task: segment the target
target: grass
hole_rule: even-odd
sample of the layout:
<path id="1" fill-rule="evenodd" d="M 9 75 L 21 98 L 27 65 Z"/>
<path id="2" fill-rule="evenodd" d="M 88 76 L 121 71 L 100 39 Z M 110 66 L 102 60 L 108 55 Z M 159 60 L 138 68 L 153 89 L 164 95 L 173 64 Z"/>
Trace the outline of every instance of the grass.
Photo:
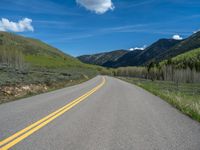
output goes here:
<path id="1" fill-rule="evenodd" d="M 25 73 L 21 72 L 16 73 L 16 71 L 12 71 L 7 69 L 4 71 L 0 70 L 0 104 L 3 103 L 12 101 L 27 97 L 33 96 L 39 94 L 44 93 L 62 88 L 78 84 L 86 81 L 92 78 L 97 75 L 95 74 L 93 70 L 86 70 L 84 67 L 83 69 L 79 68 L 70 68 L 72 69 L 65 70 L 65 71 L 57 69 L 53 70 L 30 71 Z M 30 91 L 21 90 L 23 86 L 27 86 L 32 87 Z M 6 91 L 13 91 L 9 94 L 3 92 L 5 88 L 10 89 Z"/>
<path id="2" fill-rule="evenodd" d="M 133 78 L 129 78 L 121 77 L 119 78 L 123 80 L 129 82 L 141 87 L 154 94 L 160 97 L 165 100 L 173 106 L 180 110 L 182 112 L 186 114 L 192 118 L 200 122 L 200 84 L 196 84 L 182 83 L 178 85 L 172 82 L 162 81 L 152 81 L 143 79 Z"/>
<path id="3" fill-rule="evenodd" d="M 193 62 L 199 61 L 200 57 L 200 48 L 193 50 L 179 55 L 173 58 L 172 57 L 172 61 L 176 62 L 174 63 L 182 62 L 187 61 L 185 62 L 189 62 L 193 61 L 191 62 L 195 61 Z"/>
<path id="4" fill-rule="evenodd" d="M 39 40 L 24 37 L 11 33 L 4 32 L 0 32 L 0 102 L 4 100 L 9 101 L 15 99 L 16 91 L 24 86 L 29 86 L 34 85 L 35 87 L 40 86 L 47 86 L 48 90 L 57 89 L 78 83 L 84 81 L 93 77 L 102 72 L 107 70 L 102 67 L 91 65 L 85 64 L 81 62 L 77 59 L 68 55 L 57 49 Z M 25 94 L 28 96 L 33 94 L 37 94 L 41 92 L 40 90 Z"/>
<path id="5" fill-rule="evenodd" d="M 54 68 L 59 68 L 70 67 L 81 66 L 82 64 L 78 61 L 74 60 L 76 59 L 66 58 L 67 59 L 60 57 L 54 57 L 38 55 L 26 55 L 25 57 L 25 61 L 37 67 L 41 67 Z"/>
<path id="6" fill-rule="evenodd" d="M 59 66 L 55 68 L 51 66 L 51 68 L 45 67 L 38 68 L 40 67 L 38 67 L 25 70 L 22 71 L 13 69 L 14 68 L 1 68 L 0 66 L 0 103 L 8 102 L 11 101 L 30 96 L 54 90 L 73 85 L 80 83 L 92 78 L 98 74 L 98 72 L 93 69 L 89 68 L 79 67 L 71 67 L 59 68 Z M 26 92 L 27 91 L 22 91 L 17 93 L 18 96 L 16 96 L 16 92 L 24 86 L 28 86 L 35 87 L 33 90 Z M 5 90 L 8 91 L 12 91 L 11 95 L 4 92 L 6 87 L 9 90 Z M 40 88 L 37 87 L 39 86 Z"/>

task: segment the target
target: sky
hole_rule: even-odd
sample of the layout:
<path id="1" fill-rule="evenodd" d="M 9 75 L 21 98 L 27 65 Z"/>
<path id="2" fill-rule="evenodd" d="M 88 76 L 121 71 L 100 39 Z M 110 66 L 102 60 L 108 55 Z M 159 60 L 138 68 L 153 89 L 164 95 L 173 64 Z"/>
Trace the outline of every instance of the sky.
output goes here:
<path id="1" fill-rule="evenodd" d="M 76 56 L 86 54 L 90 54 L 121 49 L 132 49 L 139 48 L 143 49 L 157 40 L 161 38 L 173 38 L 177 40 L 188 37 L 189 36 L 200 29 L 200 0 L 27 0 L 0 0 L 0 31 L 4 31 L 13 32 L 25 36 L 39 39 L 71 55 Z"/>

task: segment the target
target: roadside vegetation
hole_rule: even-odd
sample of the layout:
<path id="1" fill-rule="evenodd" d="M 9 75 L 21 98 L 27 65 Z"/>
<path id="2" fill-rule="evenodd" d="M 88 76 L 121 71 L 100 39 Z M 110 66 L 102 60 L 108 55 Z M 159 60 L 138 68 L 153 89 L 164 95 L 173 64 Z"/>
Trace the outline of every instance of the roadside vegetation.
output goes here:
<path id="1" fill-rule="evenodd" d="M 90 68 L 86 69 L 86 68 L 78 68 L 71 67 L 65 69 L 57 68 L 40 68 L 24 69 L 22 70 L 11 67 L 0 67 L 0 103 L 6 102 L 24 97 L 25 97 L 38 94 L 65 87 L 77 84 L 88 80 L 92 78 L 98 74 L 98 72 Z"/>
<path id="2" fill-rule="evenodd" d="M 141 87 L 154 94 L 160 97 L 165 100 L 172 105 L 177 108 L 184 113 L 188 115 L 192 118 L 196 120 L 200 121 L 200 83 L 192 83 L 194 84 L 188 83 L 181 83 L 177 86 L 178 85 L 173 82 L 165 81 L 155 81 L 144 79 L 136 78 L 120 77 L 120 79 L 121 79 L 134 84 Z"/>
<path id="3" fill-rule="evenodd" d="M 112 69 L 113 76 L 117 76 L 121 79 L 134 84 L 141 87 L 165 100 L 169 103 L 194 119 L 200 121 L 200 49 L 196 49 L 177 56 L 171 59 L 158 63 L 151 62 L 148 66 L 144 67 L 123 67 L 113 70 Z"/>
<path id="4" fill-rule="evenodd" d="M 46 55 L 35 55 L 25 54 L 21 51 L 16 49 L 7 50 L 3 49 L 0 49 L 0 103 L 8 102 L 14 100 L 54 90 L 73 85 L 81 83 L 90 79 L 94 77 L 99 74 L 107 74 L 107 69 L 99 66 L 84 64 L 73 58 L 64 55 L 62 57 Z"/>
<path id="5" fill-rule="evenodd" d="M 77 84 L 90 79 L 102 72 L 106 72 L 104 68 L 97 66 L 85 64 L 81 62 L 77 59 L 70 56 L 62 52 L 57 49 L 46 44 L 38 40 L 34 39 L 27 38 L 10 33 L 4 32 L 0 32 L 0 103 L 6 102 L 28 96 L 53 90 L 65 87 L 71 85 Z"/>

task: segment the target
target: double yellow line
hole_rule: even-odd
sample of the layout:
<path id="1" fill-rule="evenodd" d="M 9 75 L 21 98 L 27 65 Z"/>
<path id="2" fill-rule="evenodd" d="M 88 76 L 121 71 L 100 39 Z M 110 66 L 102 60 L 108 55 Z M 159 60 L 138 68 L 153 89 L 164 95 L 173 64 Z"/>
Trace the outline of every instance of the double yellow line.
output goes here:
<path id="1" fill-rule="evenodd" d="M 21 130 L 17 132 L 11 136 L 5 139 L 0 142 L 0 150 L 6 150 L 12 147 L 18 143 L 32 134 L 40 129 L 45 126 L 52 121 L 66 112 L 79 103 L 84 100 L 95 92 L 102 87 L 105 83 L 106 82 L 104 77 L 103 76 L 102 82 L 97 86 L 88 92 L 76 99 L 59 109 L 45 117 L 34 123 Z"/>

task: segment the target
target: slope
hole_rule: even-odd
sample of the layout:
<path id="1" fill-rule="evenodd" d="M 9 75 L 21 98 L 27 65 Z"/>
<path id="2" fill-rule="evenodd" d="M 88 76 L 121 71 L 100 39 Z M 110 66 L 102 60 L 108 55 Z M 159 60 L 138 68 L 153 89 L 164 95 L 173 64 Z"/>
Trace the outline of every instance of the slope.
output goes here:
<path id="1" fill-rule="evenodd" d="M 129 51 L 127 50 L 116 50 L 114 51 L 108 52 L 95 54 L 93 55 L 87 55 L 79 56 L 78 59 L 85 63 L 99 65 L 104 66 L 102 65 L 109 61 L 115 61 L 119 58 L 124 55 Z"/>
<path id="2" fill-rule="evenodd" d="M 3 53 L 19 53 L 23 54 L 25 62 L 29 63 L 31 66 L 35 66 L 40 67 L 38 66 L 45 67 L 58 67 L 72 66 L 77 66 L 84 65 L 76 59 L 70 56 L 51 46 L 39 40 L 35 39 L 28 38 L 13 34 L 14 33 L 0 32 L 0 52 Z M 8 54 L 6 55 L 10 55 L 12 54 Z"/>

